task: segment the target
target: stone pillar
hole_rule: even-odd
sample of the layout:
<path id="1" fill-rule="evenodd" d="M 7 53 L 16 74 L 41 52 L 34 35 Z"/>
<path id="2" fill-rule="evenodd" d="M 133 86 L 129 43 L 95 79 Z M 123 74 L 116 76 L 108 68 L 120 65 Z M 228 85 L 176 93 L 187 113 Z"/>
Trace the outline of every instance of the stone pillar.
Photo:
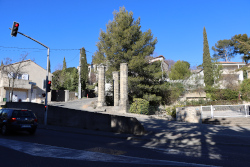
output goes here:
<path id="1" fill-rule="evenodd" d="M 113 94 L 114 98 L 114 106 L 119 106 L 119 73 L 120 72 L 116 71 L 112 73 L 113 75 L 113 81 L 114 79 L 113 85 L 114 89 L 112 90 L 114 90 Z"/>
<path id="2" fill-rule="evenodd" d="M 68 102 L 69 100 L 69 90 L 64 90 L 65 92 L 65 102 Z"/>
<path id="3" fill-rule="evenodd" d="M 105 100 L 105 67 L 104 65 L 100 65 L 98 69 L 98 100 L 97 107 L 101 107 L 105 105 L 106 105 Z"/>
<path id="4" fill-rule="evenodd" d="M 120 105 L 122 108 L 122 112 L 128 112 L 128 64 L 126 63 L 121 63 L 120 66 Z"/>

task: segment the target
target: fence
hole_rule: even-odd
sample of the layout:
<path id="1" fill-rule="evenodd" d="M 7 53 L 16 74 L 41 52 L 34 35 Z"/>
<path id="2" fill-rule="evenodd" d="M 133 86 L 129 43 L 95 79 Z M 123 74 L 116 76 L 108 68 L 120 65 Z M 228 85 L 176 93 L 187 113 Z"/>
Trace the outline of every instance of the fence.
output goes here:
<path id="1" fill-rule="evenodd" d="M 241 104 L 243 105 L 217 105 L 205 106 L 201 106 L 201 117 L 202 119 L 218 117 L 249 117 L 249 105 L 245 105 Z"/>

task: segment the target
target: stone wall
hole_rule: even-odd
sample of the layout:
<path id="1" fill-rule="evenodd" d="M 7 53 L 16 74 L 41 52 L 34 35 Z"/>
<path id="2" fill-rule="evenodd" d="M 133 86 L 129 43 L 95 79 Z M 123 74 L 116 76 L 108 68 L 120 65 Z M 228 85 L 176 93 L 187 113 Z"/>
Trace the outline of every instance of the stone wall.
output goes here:
<path id="1" fill-rule="evenodd" d="M 179 121 L 193 123 L 201 123 L 201 114 L 200 107 L 178 107 L 180 108 L 176 108 L 176 120 Z"/>
<path id="2" fill-rule="evenodd" d="M 135 118 L 128 117 L 122 116 L 118 116 L 107 114 L 101 113 L 97 113 L 85 111 L 59 107 L 55 106 L 48 106 L 47 123 L 48 125 L 52 125 L 70 127 L 74 127 L 78 128 L 95 130 L 106 131 L 134 134 L 137 135 L 141 135 L 145 133 L 144 128 L 139 121 Z M 38 119 L 38 124 L 44 124 L 44 115 L 45 111 L 44 109 L 44 105 L 35 103 L 25 102 L 7 102 L 6 104 L 8 108 L 20 108 L 32 110 L 36 115 Z"/>

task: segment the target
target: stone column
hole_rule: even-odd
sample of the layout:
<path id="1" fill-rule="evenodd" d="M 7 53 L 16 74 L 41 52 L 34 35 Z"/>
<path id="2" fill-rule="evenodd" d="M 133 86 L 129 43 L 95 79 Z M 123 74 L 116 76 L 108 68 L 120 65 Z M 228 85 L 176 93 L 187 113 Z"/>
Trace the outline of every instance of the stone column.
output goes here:
<path id="1" fill-rule="evenodd" d="M 112 73 L 113 75 L 114 84 L 113 82 L 114 91 L 113 93 L 114 99 L 114 106 L 119 106 L 119 73 L 120 72 L 116 71 Z"/>
<path id="2" fill-rule="evenodd" d="M 122 112 L 128 112 L 128 64 L 126 63 L 121 63 L 120 66 L 120 105 L 122 108 Z"/>
<path id="3" fill-rule="evenodd" d="M 68 102 L 69 100 L 69 90 L 64 90 L 65 92 L 65 102 Z"/>
<path id="4" fill-rule="evenodd" d="M 106 104 L 105 101 L 105 69 L 104 65 L 100 65 L 98 69 L 98 100 L 97 107 L 101 107 L 105 105 Z"/>

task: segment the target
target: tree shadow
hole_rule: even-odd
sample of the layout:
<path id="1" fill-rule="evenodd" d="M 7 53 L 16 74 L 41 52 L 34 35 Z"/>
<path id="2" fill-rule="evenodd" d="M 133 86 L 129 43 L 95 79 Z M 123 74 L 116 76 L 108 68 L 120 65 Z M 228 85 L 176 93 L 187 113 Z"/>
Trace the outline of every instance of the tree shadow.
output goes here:
<path id="1" fill-rule="evenodd" d="M 186 162 L 197 162 L 203 164 L 215 165 L 230 166 L 245 166 L 250 163 L 249 155 L 250 139 L 250 128 L 245 127 L 241 126 L 226 126 L 216 125 L 200 124 L 180 122 L 173 121 L 169 121 L 158 119 L 152 119 L 152 118 L 141 120 L 143 119 L 137 118 L 143 125 L 147 133 L 144 137 L 147 138 L 147 142 L 144 143 L 143 147 L 150 148 L 160 151 L 167 154 L 169 159 L 176 160 L 180 160 L 179 157 L 185 157 L 184 160 Z M 218 124 L 219 120 L 216 120 Z"/>

